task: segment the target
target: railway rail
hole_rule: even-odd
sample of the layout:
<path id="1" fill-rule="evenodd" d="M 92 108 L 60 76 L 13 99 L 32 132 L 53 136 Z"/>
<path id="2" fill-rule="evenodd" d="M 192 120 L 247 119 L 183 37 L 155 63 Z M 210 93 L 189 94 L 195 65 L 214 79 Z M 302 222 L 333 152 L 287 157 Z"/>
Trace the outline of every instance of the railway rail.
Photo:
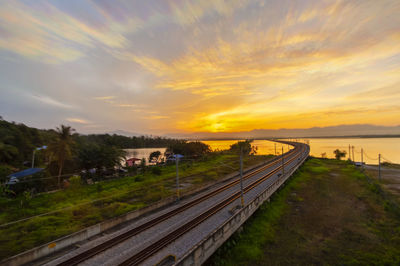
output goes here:
<path id="1" fill-rule="evenodd" d="M 124 261 L 118 266 L 126 266 L 137 265 L 144 261 L 162 248 L 180 237 L 204 221 L 208 218 L 224 208 L 234 201 L 240 197 L 240 190 L 226 199 L 207 210 L 167 235 L 131 257 Z M 249 185 L 244 189 L 244 193 L 246 193 L 282 169 L 282 164 L 267 174 L 258 179 Z M 285 165 L 290 163 L 296 159 L 301 155 L 301 151 L 292 158 L 285 163 Z"/>
<path id="2" fill-rule="evenodd" d="M 108 240 L 100 244 L 62 262 L 56 265 L 62 266 L 77 265 L 134 236 L 182 212 L 208 199 L 213 196 L 238 184 L 241 181 L 236 179 L 208 193 L 185 204 L 138 226 L 126 232 Z M 119 265 L 136 265 L 142 262 L 169 243 L 175 240 L 229 204 L 240 197 L 240 191 L 235 193 L 226 199 L 207 210 L 159 240 L 142 250 Z M 284 160 L 284 165 L 289 164 L 302 154 L 304 147 L 298 151 L 299 144 L 284 142 L 287 144 L 292 144 L 295 148 L 265 165 L 246 174 L 243 179 L 248 179 L 260 173 L 273 166 L 279 165 L 278 167 L 254 181 L 244 189 L 245 193 L 264 181 L 269 177 L 278 172 L 282 169 L 282 156 L 285 159 L 294 156 L 288 160 Z"/>

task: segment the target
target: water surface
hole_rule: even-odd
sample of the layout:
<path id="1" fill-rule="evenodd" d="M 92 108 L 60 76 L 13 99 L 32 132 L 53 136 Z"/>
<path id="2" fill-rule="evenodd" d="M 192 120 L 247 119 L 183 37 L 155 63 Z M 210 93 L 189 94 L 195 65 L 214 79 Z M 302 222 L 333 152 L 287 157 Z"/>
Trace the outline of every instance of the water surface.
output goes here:
<path id="1" fill-rule="evenodd" d="M 400 164 L 400 138 L 311 138 L 309 139 L 299 139 L 299 141 L 305 141 L 309 143 L 311 149 L 310 154 L 316 157 L 326 156 L 328 158 L 334 158 L 334 154 L 333 151 L 337 149 L 346 151 L 346 155 L 345 159 L 347 159 L 349 155 L 349 145 L 354 148 L 354 155 L 355 161 L 361 161 L 361 149 L 363 149 L 363 161 L 369 164 L 378 164 L 378 154 L 381 154 L 382 161 L 386 161 Z M 258 147 L 258 154 L 275 154 L 275 143 L 267 140 L 254 140 L 251 145 Z M 214 140 L 210 141 L 201 141 L 211 146 L 212 150 L 222 150 L 229 149 L 230 145 L 234 144 L 238 140 Z M 282 145 L 278 143 L 276 144 L 277 154 L 280 154 Z M 288 145 L 283 145 L 285 153 Z M 351 147 L 351 157 L 353 153 L 353 149 Z"/>

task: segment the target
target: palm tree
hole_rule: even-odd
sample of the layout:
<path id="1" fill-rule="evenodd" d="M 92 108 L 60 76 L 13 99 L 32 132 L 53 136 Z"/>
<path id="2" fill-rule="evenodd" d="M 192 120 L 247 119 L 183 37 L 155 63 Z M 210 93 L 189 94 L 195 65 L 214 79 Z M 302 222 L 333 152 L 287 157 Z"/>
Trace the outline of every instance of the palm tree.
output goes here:
<path id="1" fill-rule="evenodd" d="M 64 165 L 66 159 L 70 158 L 71 154 L 71 147 L 73 143 L 72 134 L 72 132 L 75 130 L 68 126 L 61 125 L 61 126 L 56 128 L 57 137 L 56 141 L 52 143 L 49 147 L 49 150 L 53 158 L 57 161 L 58 165 L 58 186 L 61 187 L 61 176 Z"/>

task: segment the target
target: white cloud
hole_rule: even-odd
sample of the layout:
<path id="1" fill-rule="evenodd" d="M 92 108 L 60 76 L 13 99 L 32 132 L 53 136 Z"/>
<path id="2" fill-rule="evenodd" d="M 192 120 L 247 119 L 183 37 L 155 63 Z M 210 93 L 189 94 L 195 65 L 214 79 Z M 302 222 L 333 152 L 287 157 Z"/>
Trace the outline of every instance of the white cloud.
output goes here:
<path id="1" fill-rule="evenodd" d="M 84 119 L 78 118 L 66 118 L 67 121 L 72 123 L 83 124 L 90 124 L 90 122 Z"/>
<path id="2" fill-rule="evenodd" d="M 53 106 L 66 109 L 70 109 L 75 108 L 75 106 L 64 103 L 63 103 L 48 96 L 40 95 L 31 95 L 34 99 L 41 102 L 42 103 Z"/>

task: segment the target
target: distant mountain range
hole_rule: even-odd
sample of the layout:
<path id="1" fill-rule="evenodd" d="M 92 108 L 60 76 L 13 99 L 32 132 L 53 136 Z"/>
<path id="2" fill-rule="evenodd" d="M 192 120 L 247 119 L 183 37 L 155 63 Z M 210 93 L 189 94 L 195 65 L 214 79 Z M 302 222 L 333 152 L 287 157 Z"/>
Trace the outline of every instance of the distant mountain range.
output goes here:
<path id="1" fill-rule="evenodd" d="M 108 132 L 107 132 L 108 134 L 113 135 L 113 134 L 120 135 L 128 137 L 130 137 L 137 136 L 135 137 L 146 135 L 144 134 L 137 133 L 121 130 L 114 130 L 116 131 Z"/>
<path id="2" fill-rule="evenodd" d="M 199 132 L 184 134 L 168 134 L 167 137 L 194 139 L 239 139 L 252 138 L 256 139 L 265 138 L 296 138 L 315 137 L 348 137 L 352 136 L 361 137 L 377 136 L 381 137 L 388 136 L 392 136 L 396 135 L 400 137 L 400 126 L 381 126 L 366 124 L 356 124 L 352 125 L 343 125 L 324 127 L 317 127 L 301 129 L 257 129 L 249 131 L 239 132 L 219 132 L 215 133 L 205 132 Z"/>

